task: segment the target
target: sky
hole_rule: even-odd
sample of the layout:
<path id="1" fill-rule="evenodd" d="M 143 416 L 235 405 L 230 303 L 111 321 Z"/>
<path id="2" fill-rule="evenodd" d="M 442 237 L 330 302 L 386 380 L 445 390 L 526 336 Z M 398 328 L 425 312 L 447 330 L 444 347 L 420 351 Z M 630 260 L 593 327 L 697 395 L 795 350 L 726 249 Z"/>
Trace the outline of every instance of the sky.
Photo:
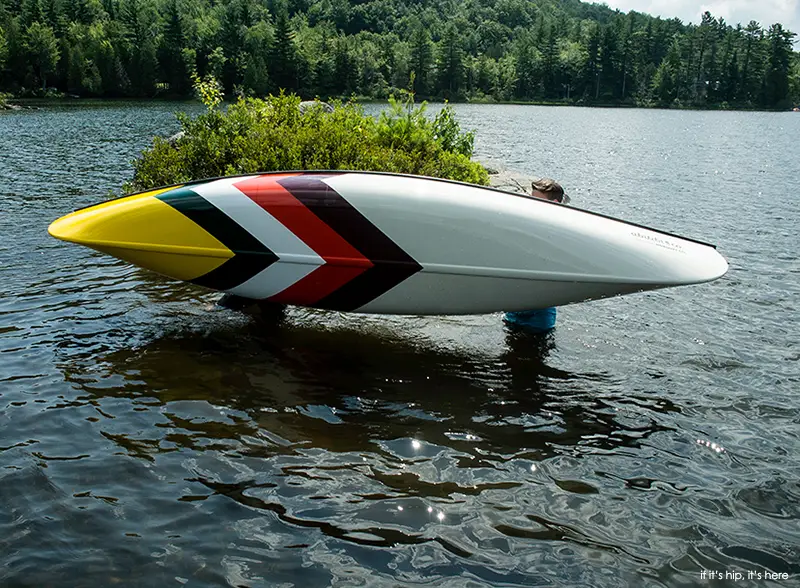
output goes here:
<path id="1" fill-rule="evenodd" d="M 626 12 L 632 10 L 666 18 L 679 17 L 685 24 L 692 23 L 699 24 L 701 14 L 707 10 L 715 17 L 725 19 L 726 23 L 735 26 L 738 22 L 745 26 L 752 20 L 759 22 L 764 29 L 777 22 L 800 36 L 800 0 L 603 0 L 609 7 Z M 796 49 L 800 44 L 798 37 L 794 40 Z"/>

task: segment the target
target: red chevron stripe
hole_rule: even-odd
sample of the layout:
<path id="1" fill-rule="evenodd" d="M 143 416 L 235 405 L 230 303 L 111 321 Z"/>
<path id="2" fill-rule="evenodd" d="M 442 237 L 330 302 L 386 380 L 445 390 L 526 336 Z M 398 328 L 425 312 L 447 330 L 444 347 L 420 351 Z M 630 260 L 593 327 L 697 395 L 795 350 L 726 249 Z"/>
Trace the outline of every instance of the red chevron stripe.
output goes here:
<path id="1" fill-rule="evenodd" d="M 362 254 L 281 185 L 276 181 L 300 174 L 284 174 L 280 175 L 261 176 L 237 182 L 234 186 L 280 222 L 318 254 L 326 263 L 284 290 L 268 299 L 272 302 L 311 306 L 334 292 L 373 266 L 372 262 Z"/>
<path id="2" fill-rule="evenodd" d="M 324 181 L 327 176 L 312 174 L 281 178 L 278 182 L 323 222 L 370 260 L 374 265 L 329 295 L 315 302 L 316 307 L 338 310 L 355 310 L 387 292 L 409 277 L 422 269 L 421 265 L 334 189 Z"/>
<path id="3" fill-rule="evenodd" d="M 274 217 L 303 241 L 328 263 L 363 268 L 362 271 L 372 267 L 373 263 L 312 212 L 297 198 L 276 181 L 300 174 L 286 174 L 273 176 L 261 176 L 239 182 L 233 185 Z"/>
<path id="4" fill-rule="evenodd" d="M 367 268 L 329 265 L 322 265 L 300 280 L 279 293 L 269 298 L 270 302 L 308 306 L 312 306 L 364 272 Z"/>

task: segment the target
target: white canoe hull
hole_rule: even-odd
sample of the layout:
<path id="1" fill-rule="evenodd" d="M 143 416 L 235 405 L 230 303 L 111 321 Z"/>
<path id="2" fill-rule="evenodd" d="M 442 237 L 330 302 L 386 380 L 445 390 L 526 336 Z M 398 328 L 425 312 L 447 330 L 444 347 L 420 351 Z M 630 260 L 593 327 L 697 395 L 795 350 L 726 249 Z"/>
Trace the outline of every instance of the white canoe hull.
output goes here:
<path id="1" fill-rule="evenodd" d="M 559 204 L 473 185 L 414 176 L 358 172 L 301 172 L 222 178 L 136 195 L 73 213 L 51 224 L 50 232 L 56 237 L 90 246 L 169 276 L 254 299 L 358 312 L 406 314 L 469 314 L 537 309 L 647 290 L 707 282 L 723 276 L 729 266 L 713 246 Z M 167 218 L 177 212 L 182 219 Z"/>

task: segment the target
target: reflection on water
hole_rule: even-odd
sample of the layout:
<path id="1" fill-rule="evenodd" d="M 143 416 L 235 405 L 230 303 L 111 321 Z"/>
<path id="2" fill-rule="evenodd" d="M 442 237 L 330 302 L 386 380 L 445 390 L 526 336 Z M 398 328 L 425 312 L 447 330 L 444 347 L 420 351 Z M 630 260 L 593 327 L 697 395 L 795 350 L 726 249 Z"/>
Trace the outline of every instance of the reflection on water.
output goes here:
<path id="1" fill-rule="evenodd" d="M 769 126 L 778 158 L 792 152 L 788 135 L 761 114 L 554 109 L 508 106 L 458 106 L 483 155 L 506 162 L 516 157 L 527 174 L 546 168 L 572 187 L 582 206 L 718 243 L 732 265 L 727 277 L 712 284 L 564 307 L 556 331 L 544 336 L 509 330 L 498 315 L 471 317 L 379 317 L 290 309 L 282 319 L 220 308 L 216 294 L 155 276 L 93 252 L 53 241 L 45 231 L 51 219 L 96 201 L 130 175 L 129 160 L 154 135 L 174 132 L 173 106 L 117 104 L 99 109 L 56 109 L 0 118 L 0 152 L 17 154 L 0 161 L 0 230 L 6 237 L 0 251 L 0 585 L 19 586 L 506 586 L 694 586 L 705 570 L 768 570 L 799 577 L 797 424 L 800 420 L 796 340 L 797 259 L 790 252 L 800 210 L 793 200 L 742 200 L 728 182 L 758 172 L 766 193 L 779 194 L 793 178 L 753 158 L 752 146 Z M 546 131 L 553 145 L 541 158 L 526 129 Z M 686 178 L 688 185 L 664 195 L 674 177 Z M 717 143 L 732 151 L 725 161 L 712 157 Z M 73 147 L 77 127 L 88 149 Z M 771 585 L 744 579 L 735 586 Z"/>
<path id="2" fill-rule="evenodd" d="M 395 332 L 390 325 L 402 328 L 403 318 L 365 319 L 357 326 L 330 325 L 328 312 L 294 310 L 294 318 L 276 321 L 247 320 L 233 312 L 210 308 L 211 313 L 234 315 L 233 321 L 207 322 L 162 334 L 136 347 L 119 349 L 106 355 L 71 353 L 64 370 L 67 381 L 93 396 L 152 397 L 161 402 L 202 401 L 247 412 L 253 421 L 290 442 L 335 451 L 370 451 L 376 437 L 418 437 L 417 427 L 424 425 L 424 437 L 431 443 L 454 441 L 458 432 L 471 436 L 464 449 L 512 453 L 525 446 L 533 459 L 551 455 L 551 444 L 572 445 L 590 439 L 585 445 L 613 447 L 639 441 L 660 428 L 652 424 L 638 429 L 635 439 L 607 408 L 595 385 L 602 381 L 607 393 L 611 378 L 602 374 L 573 374 L 549 365 L 547 359 L 555 344 L 554 336 L 507 330 L 504 345 L 497 355 L 435 347 Z M 112 388 L 87 383 L 80 370 L 82 362 L 91 367 L 94 381 L 101 374 L 124 378 Z M 668 400 L 652 406 L 652 399 L 641 399 L 654 410 L 666 412 L 677 410 Z M 241 423 L 223 432 L 249 434 L 252 423 Z M 636 403 L 636 396 L 626 395 L 626 402 Z"/>
<path id="3" fill-rule="evenodd" d="M 643 564 L 650 562 L 601 526 L 575 522 L 573 509 L 601 491 L 577 462 L 554 468 L 545 462 L 594 453 L 637 449 L 654 433 L 671 430 L 653 418 L 637 418 L 618 409 L 620 405 L 645 406 L 656 414 L 679 411 L 671 402 L 622 393 L 609 375 L 571 373 L 550 365 L 549 356 L 556 346 L 555 336 L 509 330 L 495 316 L 466 330 L 485 341 L 484 330 L 495 329 L 500 338 L 496 353 L 480 352 L 462 332 L 463 346 L 441 346 L 419 334 L 440 329 L 436 319 L 385 317 L 352 318 L 325 312 L 292 309 L 284 319 L 266 320 L 218 308 L 206 298 L 206 316 L 192 323 L 171 320 L 171 328 L 137 344 L 98 356 L 90 344 L 85 353 L 68 344 L 69 357 L 58 363 L 68 383 L 79 392 L 74 404 L 94 404 L 103 434 L 119 454 L 157 464 L 161 458 L 189 452 L 177 501 L 195 505 L 224 498 L 276 524 L 305 530 L 303 541 L 291 548 L 312 551 L 301 557 L 315 561 L 321 544 L 336 540 L 364 547 L 422 546 L 431 543 L 444 550 L 426 565 L 398 555 L 385 560 L 383 572 L 415 569 L 424 576 L 455 573 L 463 559 L 480 563 L 474 575 L 488 582 L 526 583 L 530 578 L 513 554 L 527 542 L 538 541 L 603 552 Z M 140 416 L 135 427 L 111 425 L 119 417 L 98 407 L 116 404 L 113 399 L 129 400 Z M 140 422 L 144 413 L 158 413 L 144 435 Z M 643 488 L 659 480 L 614 478 Z M 360 566 L 378 566 L 367 552 L 356 559 Z M 409 321 L 418 323 L 414 337 L 403 333 Z M 598 521 L 609 516 L 597 510 Z"/>

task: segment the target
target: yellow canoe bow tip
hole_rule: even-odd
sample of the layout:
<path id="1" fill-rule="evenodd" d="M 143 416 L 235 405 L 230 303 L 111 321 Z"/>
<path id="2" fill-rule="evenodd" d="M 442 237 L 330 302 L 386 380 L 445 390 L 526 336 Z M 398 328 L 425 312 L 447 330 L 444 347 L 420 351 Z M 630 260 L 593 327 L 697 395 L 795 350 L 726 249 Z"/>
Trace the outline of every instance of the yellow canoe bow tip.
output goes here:
<path id="1" fill-rule="evenodd" d="M 109 201 L 65 215 L 48 226 L 48 233 L 57 239 L 86 246 L 134 264 L 180 280 L 192 280 L 211 271 L 235 254 L 203 228 L 168 204 L 156 197 L 163 193 L 180 187 L 175 186 Z"/>

